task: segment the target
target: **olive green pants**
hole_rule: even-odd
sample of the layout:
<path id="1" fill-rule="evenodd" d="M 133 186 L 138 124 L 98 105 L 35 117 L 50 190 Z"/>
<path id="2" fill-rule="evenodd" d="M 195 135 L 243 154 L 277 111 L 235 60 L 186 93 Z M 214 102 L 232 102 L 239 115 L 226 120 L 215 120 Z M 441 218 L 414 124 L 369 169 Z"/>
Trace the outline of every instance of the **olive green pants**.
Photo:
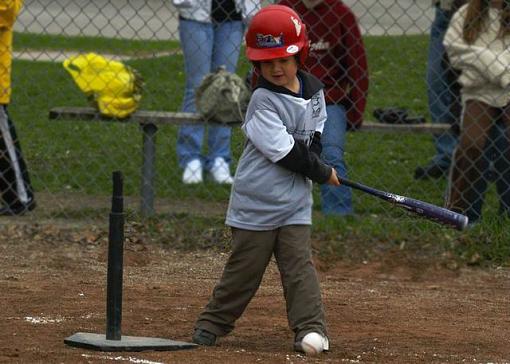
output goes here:
<path id="1" fill-rule="evenodd" d="M 286 306 L 289 325 L 295 334 L 295 339 L 299 340 L 309 332 L 314 331 L 327 335 L 323 308 L 318 277 L 312 261 L 310 239 L 310 225 L 291 225 L 268 231 L 254 231 L 232 228 L 233 243 L 232 252 L 227 262 L 220 280 L 214 289 L 212 296 L 204 310 L 199 316 L 195 328 L 204 329 L 219 336 L 224 336 L 234 328 L 235 322 L 242 314 L 259 287 L 266 269 L 273 254 L 274 254 L 281 277 Z"/>

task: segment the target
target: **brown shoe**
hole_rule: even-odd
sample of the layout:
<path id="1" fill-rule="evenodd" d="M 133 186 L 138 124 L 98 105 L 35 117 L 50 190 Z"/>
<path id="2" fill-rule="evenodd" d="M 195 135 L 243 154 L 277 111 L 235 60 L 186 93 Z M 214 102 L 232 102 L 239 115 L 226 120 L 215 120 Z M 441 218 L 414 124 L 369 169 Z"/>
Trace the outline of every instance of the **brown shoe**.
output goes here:
<path id="1" fill-rule="evenodd" d="M 215 346 L 216 344 L 216 340 L 217 336 L 213 333 L 210 332 L 203 329 L 196 329 L 192 337 L 192 342 L 199 345 L 206 346 Z"/>

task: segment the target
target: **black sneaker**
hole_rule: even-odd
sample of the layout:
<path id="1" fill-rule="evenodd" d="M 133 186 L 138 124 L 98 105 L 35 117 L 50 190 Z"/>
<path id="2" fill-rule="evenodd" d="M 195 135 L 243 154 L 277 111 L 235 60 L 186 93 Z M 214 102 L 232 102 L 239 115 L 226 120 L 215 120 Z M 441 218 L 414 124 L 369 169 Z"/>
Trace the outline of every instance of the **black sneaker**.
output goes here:
<path id="1" fill-rule="evenodd" d="M 217 336 L 213 333 L 210 332 L 202 329 L 196 329 L 192 337 L 192 342 L 199 345 L 206 346 L 215 346 Z"/>
<path id="2" fill-rule="evenodd" d="M 419 180 L 423 180 L 431 178 L 434 179 L 438 179 L 444 177 L 448 175 L 449 168 L 442 167 L 438 165 L 434 164 L 429 164 L 431 165 L 423 166 L 425 167 L 420 166 L 415 169 L 414 178 L 414 179 Z"/>
<path id="3" fill-rule="evenodd" d="M 1 208 L 0 209 L 0 216 L 13 216 L 22 215 L 26 213 L 35 209 L 36 205 L 36 204 L 35 200 L 31 200 L 29 203 L 25 204 L 18 204 L 10 206 L 5 206 Z"/>
<path id="4" fill-rule="evenodd" d="M 393 124 L 405 124 L 405 120 L 408 116 L 408 112 L 405 108 L 391 107 L 386 108 L 378 108 L 373 111 L 373 115 L 378 121 L 382 123 Z"/>

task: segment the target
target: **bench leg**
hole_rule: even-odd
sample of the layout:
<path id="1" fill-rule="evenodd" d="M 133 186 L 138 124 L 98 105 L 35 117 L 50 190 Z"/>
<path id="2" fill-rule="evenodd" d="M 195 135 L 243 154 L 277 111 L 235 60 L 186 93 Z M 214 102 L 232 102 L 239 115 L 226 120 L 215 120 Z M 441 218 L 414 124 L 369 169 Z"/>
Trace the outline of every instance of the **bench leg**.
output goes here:
<path id="1" fill-rule="evenodd" d="M 155 146 L 157 126 L 149 123 L 141 125 L 143 132 L 143 159 L 142 172 L 141 195 L 141 212 L 142 216 L 147 217 L 151 216 L 155 213 L 154 206 L 154 188 L 155 166 Z"/>

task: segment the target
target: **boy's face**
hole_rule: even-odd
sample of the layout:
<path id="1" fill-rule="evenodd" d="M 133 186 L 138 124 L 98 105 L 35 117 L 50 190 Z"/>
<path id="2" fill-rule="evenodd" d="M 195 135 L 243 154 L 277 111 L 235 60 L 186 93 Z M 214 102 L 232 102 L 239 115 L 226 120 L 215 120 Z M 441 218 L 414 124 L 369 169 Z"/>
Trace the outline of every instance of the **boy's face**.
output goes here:
<path id="1" fill-rule="evenodd" d="M 260 68 L 262 76 L 268 81 L 278 86 L 284 87 L 294 92 L 299 92 L 299 82 L 296 76 L 298 68 L 298 65 L 295 56 L 288 56 L 290 57 L 280 58 L 260 62 Z"/>

